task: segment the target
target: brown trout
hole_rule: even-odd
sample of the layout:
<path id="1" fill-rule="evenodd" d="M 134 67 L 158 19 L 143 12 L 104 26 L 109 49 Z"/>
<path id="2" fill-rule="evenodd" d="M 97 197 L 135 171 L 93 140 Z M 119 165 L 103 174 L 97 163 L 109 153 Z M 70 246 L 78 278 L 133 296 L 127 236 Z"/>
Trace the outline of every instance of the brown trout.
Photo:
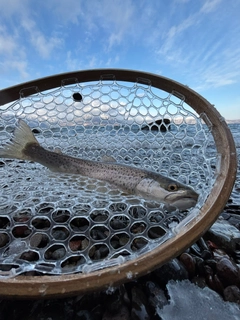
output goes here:
<path id="1" fill-rule="evenodd" d="M 119 188 L 123 191 L 127 193 L 136 195 L 148 200 L 152 200 L 184 210 L 192 207 L 196 205 L 198 198 L 198 194 L 190 187 L 170 178 L 151 171 L 113 162 L 102 162 L 77 158 L 60 153 L 47 150 L 41 147 L 28 125 L 23 120 L 19 120 L 17 127 L 15 129 L 13 139 L 0 149 L 0 158 L 8 158 L 26 160 L 37 162 L 47 167 L 51 170 L 57 172 L 76 174 L 105 181 Z"/>

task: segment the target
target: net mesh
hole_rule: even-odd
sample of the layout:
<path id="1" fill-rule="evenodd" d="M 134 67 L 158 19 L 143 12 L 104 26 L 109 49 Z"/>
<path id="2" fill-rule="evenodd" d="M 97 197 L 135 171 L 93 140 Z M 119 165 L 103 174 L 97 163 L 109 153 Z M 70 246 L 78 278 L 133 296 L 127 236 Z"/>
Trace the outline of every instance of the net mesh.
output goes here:
<path id="1" fill-rule="evenodd" d="M 101 161 L 113 159 L 118 163 L 130 165 L 155 171 L 191 186 L 201 195 L 195 208 L 183 211 L 175 209 L 169 210 L 163 204 L 146 200 L 136 196 L 127 194 L 103 181 L 75 175 L 54 173 L 37 163 L 0 158 L 0 277 L 10 277 L 19 274 L 62 274 L 80 272 L 88 272 L 123 263 L 151 250 L 176 234 L 178 227 L 197 215 L 213 184 L 217 162 L 216 151 L 211 132 L 211 125 L 205 114 L 198 115 L 184 100 L 184 96 L 177 92 L 168 93 L 152 86 L 148 81 L 131 83 L 122 81 L 100 79 L 92 82 L 68 84 L 67 80 L 62 82 L 62 87 L 42 92 L 35 88 L 27 88 L 21 91 L 19 100 L 0 107 L 0 146 L 11 139 L 19 118 L 23 119 L 30 126 L 42 147 L 76 157 Z M 25 96 L 29 90 L 33 91 L 30 96 Z"/>

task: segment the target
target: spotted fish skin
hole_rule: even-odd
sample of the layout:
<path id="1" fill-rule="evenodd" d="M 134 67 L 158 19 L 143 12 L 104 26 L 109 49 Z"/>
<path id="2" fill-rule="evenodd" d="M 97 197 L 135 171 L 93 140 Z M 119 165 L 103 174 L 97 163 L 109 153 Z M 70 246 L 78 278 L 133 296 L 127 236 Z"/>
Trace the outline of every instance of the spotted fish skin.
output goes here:
<path id="1" fill-rule="evenodd" d="M 53 152 L 45 149 L 36 143 L 28 143 L 22 151 L 25 159 L 37 162 L 47 167 L 51 170 L 57 172 L 76 174 L 105 181 L 113 184 L 122 186 L 125 191 L 132 192 L 138 183 L 147 176 L 147 171 L 115 163 L 107 163 L 95 161 L 76 158 L 66 155 L 59 153 Z"/>
<path id="2" fill-rule="evenodd" d="M 182 210 L 187 209 L 195 205 L 198 199 L 198 194 L 190 187 L 170 178 L 154 172 L 113 162 L 102 162 L 72 157 L 61 153 L 47 150 L 40 145 L 27 124 L 23 120 L 19 120 L 12 140 L 2 148 L 0 150 L 0 157 L 7 158 L 12 158 L 37 162 L 55 172 L 76 174 L 105 181 L 118 187 L 125 192 L 139 196 L 151 200 L 157 201 L 174 206 Z"/>

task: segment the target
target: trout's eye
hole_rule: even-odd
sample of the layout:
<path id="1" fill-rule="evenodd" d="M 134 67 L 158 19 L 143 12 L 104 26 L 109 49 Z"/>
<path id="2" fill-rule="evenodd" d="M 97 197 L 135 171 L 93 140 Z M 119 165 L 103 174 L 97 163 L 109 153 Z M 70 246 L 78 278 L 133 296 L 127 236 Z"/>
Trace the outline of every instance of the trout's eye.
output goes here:
<path id="1" fill-rule="evenodd" d="M 177 191 L 178 190 L 178 186 L 175 184 L 173 183 L 168 186 L 168 191 Z"/>

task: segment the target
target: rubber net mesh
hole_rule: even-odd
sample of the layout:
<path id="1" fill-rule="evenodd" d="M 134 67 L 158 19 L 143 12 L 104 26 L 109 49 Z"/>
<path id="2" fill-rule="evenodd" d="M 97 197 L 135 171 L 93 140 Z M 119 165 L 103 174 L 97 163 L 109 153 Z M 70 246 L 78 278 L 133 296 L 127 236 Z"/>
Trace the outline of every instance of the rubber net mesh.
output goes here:
<path id="1" fill-rule="evenodd" d="M 20 92 L 19 100 L 0 107 L 0 147 L 11 139 L 18 120 L 23 119 L 31 128 L 40 144 L 51 151 L 60 149 L 62 153 L 86 159 L 105 161 L 106 157 L 114 158 L 116 162 L 155 171 L 191 186 L 201 195 L 195 208 L 183 211 L 166 209 L 163 204 L 145 200 L 136 196 L 125 194 L 117 188 L 95 179 L 74 175 L 54 173 L 37 163 L 7 159 L 0 159 L 0 276 L 6 278 L 21 274 L 62 274 L 80 272 L 86 273 L 103 268 L 117 265 L 146 253 L 175 235 L 181 227 L 198 214 L 214 182 L 214 174 L 216 170 L 216 151 L 211 132 L 211 125 L 205 114 L 199 115 L 184 102 L 184 96 L 177 92 L 169 93 L 153 87 L 146 80 L 146 84 L 125 82 L 120 82 L 113 79 L 82 83 L 67 84 L 64 80 L 61 87 L 40 93 L 36 87 L 30 96 L 26 96 L 25 92 L 29 92 L 29 88 Z"/>

